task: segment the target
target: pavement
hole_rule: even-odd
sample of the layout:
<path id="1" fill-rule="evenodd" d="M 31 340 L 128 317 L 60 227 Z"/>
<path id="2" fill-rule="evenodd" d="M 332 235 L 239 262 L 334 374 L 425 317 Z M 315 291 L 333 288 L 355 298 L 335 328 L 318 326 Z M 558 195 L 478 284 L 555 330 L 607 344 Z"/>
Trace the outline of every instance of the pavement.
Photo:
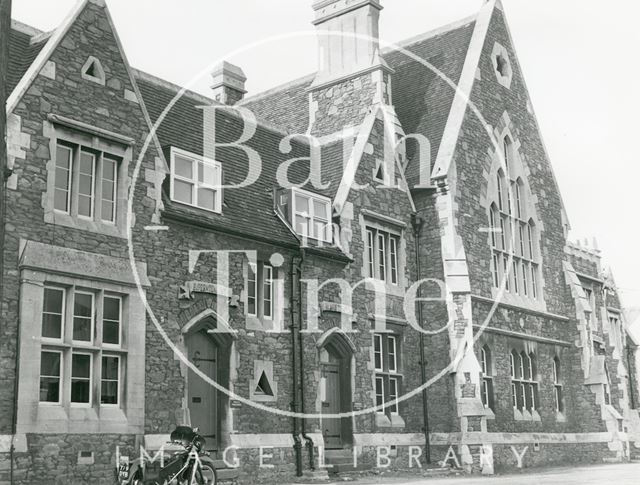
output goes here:
<path id="1" fill-rule="evenodd" d="M 463 477 L 429 478 L 400 478 L 384 477 L 370 478 L 349 482 L 341 482 L 356 485 L 401 485 L 405 484 L 416 485 L 540 485 L 599 485 L 603 484 L 628 485 L 640 485 L 640 463 L 628 463 L 565 468 L 539 469 L 533 471 L 507 475 Z"/>

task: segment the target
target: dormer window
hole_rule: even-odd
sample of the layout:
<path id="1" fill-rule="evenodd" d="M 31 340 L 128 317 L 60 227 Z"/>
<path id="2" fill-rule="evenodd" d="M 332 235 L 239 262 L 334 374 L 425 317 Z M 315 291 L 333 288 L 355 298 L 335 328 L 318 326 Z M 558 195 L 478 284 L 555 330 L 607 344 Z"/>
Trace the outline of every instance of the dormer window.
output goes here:
<path id="1" fill-rule="evenodd" d="M 173 147 L 171 153 L 171 173 L 170 196 L 172 201 L 213 212 L 221 213 L 222 195 L 221 191 L 222 171 L 220 163 Z"/>
<path id="2" fill-rule="evenodd" d="M 308 238 L 324 242 L 332 242 L 331 203 L 329 198 L 300 189 L 292 189 L 291 197 L 292 203 L 291 216 L 292 214 L 292 223 L 296 233 L 304 238 Z"/>

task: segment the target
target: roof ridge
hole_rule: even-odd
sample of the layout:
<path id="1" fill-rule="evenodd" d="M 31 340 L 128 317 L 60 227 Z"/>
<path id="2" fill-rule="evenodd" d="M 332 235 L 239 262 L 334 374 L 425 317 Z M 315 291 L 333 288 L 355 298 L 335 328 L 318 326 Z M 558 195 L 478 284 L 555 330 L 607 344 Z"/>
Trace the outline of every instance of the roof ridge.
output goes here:
<path id="1" fill-rule="evenodd" d="M 46 32 L 13 18 L 11 20 L 11 29 L 18 31 L 31 37 L 37 36 L 42 34 Z"/>
<path id="2" fill-rule="evenodd" d="M 178 92 L 183 91 L 183 93 L 206 104 L 220 104 L 215 100 L 195 91 L 191 90 L 172 82 L 152 74 L 134 67 L 131 68 L 136 77 L 164 88 Z"/>
<path id="3" fill-rule="evenodd" d="M 474 14 L 449 23 L 421 34 L 393 43 L 382 49 L 382 55 L 387 54 L 394 51 L 395 46 L 406 47 L 420 42 L 469 24 L 476 20 L 478 14 Z M 302 84 L 316 75 L 316 71 L 276 86 L 264 91 L 255 94 L 242 100 L 238 105 L 243 105 L 248 103 L 257 101 L 276 93 L 284 91 L 287 88 Z"/>
<path id="4" fill-rule="evenodd" d="M 251 102 L 256 101 L 275 93 L 280 92 L 287 88 L 302 84 L 316 76 L 316 71 L 276 86 L 264 91 L 255 94 L 242 100 L 239 104 L 240 105 Z"/>
<path id="5" fill-rule="evenodd" d="M 438 35 L 444 34 L 456 29 L 467 25 L 473 22 L 477 19 L 477 13 L 452 22 L 418 35 L 393 43 L 391 43 L 382 49 L 382 55 L 392 52 L 396 46 L 403 47 L 407 47 L 432 38 Z"/>
<path id="6" fill-rule="evenodd" d="M 145 80 L 158 86 L 178 92 L 184 89 L 184 94 L 189 96 L 198 101 L 207 104 L 222 106 L 233 107 L 225 105 L 213 99 L 191 90 L 185 89 L 177 84 L 171 82 L 149 73 L 132 67 L 132 72 L 137 79 Z M 292 135 L 280 127 L 271 123 L 265 121 L 256 117 L 256 125 L 266 130 L 279 135 L 289 136 Z M 297 140 L 304 144 L 308 145 L 308 139 Z M 237 117 L 241 116 L 231 110 L 228 112 Z"/>

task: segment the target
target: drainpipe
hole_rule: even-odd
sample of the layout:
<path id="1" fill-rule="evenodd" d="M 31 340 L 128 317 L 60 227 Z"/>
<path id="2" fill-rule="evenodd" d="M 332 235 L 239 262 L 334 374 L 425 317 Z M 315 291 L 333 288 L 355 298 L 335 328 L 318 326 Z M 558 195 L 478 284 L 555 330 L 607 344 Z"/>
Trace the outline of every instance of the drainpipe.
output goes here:
<path id="1" fill-rule="evenodd" d="M 428 402 L 427 387 L 422 388 L 423 420 L 424 425 L 423 429 L 425 437 L 425 459 L 427 465 L 431 464 L 430 435 L 428 408 Z M 412 216 L 412 224 L 414 232 L 415 246 L 415 259 L 416 265 L 417 281 L 421 280 L 421 268 L 419 250 L 419 240 L 424 220 L 414 214 Z M 422 385 L 427 382 L 426 361 L 424 332 L 420 332 L 419 340 L 420 346 L 420 362 Z M 418 310 L 419 327 L 423 328 L 423 314 L 421 298 L 421 286 L 417 288 Z"/>
<path id="2" fill-rule="evenodd" d="M 9 93 L 6 91 L 9 51 L 9 41 L 11 21 L 11 0 L 0 0 L 0 311 L 4 304 L 4 276 L 6 205 L 6 182 L 11 173 L 7 165 L 8 153 L 6 135 L 6 101 Z M 13 483 L 14 469 L 14 444 L 16 429 L 17 412 L 18 366 L 19 338 L 18 336 L 16 356 L 14 382 L 14 399 L 11 431 L 12 435 L 10 449 L 10 483 Z M 0 334 L 6 334 L 4 329 L 0 328 Z"/>
<path id="3" fill-rule="evenodd" d="M 633 368 L 634 372 L 632 376 L 632 356 L 635 357 L 634 353 L 639 351 L 640 347 L 635 347 L 635 352 L 632 352 L 632 349 L 630 345 L 626 346 L 627 367 L 627 371 L 629 384 L 630 398 L 630 409 L 636 409 L 635 394 L 635 389 L 634 380 L 637 376 L 638 369 L 636 369 L 634 365 Z"/>
<path id="4" fill-rule="evenodd" d="M 291 310 L 291 335 L 292 351 L 291 355 L 292 359 L 292 397 L 291 408 L 294 413 L 299 413 L 298 363 L 298 359 L 296 351 L 299 345 L 299 319 L 297 314 L 298 302 L 300 296 L 298 292 L 297 271 L 298 264 L 295 257 L 291 264 L 291 297 L 292 301 Z M 302 453 L 302 446 L 300 436 L 300 418 L 294 416 L 292 420 L 293 428 L 294 452 L 295 456 L 296 476 L 303 476 Z"/>
<path id="5" fill-rule="evenodd" d="M 296 276 L 298 295 L 296 312 L 298 323 L 298 351 L 299 351 L 300 405 L 301 412 L 305 413 L 305 405 L 304 394 L 305 396 L 304 352 L 302 337 L 300 331 L 302 324 L 303 317 L 302 296 L 302 265 L 305 259 L 305 250 L 301 247 L 300 252 L 299 264 L 296 267 Z M 309 461 L 309 470 L 315 470 L 314 443 L 311 437 L 306 434 L 306 418 L 301 418 L 301 435 L 305 441 L 305 445 L 307 449 Z"/>

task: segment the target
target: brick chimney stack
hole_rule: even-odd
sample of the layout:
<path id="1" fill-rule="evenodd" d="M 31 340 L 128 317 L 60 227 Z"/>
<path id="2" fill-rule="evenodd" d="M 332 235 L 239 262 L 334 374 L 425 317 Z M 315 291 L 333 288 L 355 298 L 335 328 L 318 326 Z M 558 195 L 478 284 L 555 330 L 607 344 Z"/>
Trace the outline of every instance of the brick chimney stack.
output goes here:
<path id="1" fill-rule="evenodd" d="M 216 67 L 212 73 L 213 83 L 211 87 L 214 98 L 221 103 L 228 105 L 234 105 L 242 100 L 247 91 L 245 89 L 246 76 L 241 68 L 226 61 L 224 61 Z"/>
<path id="2" fill-rule="evenodd" d="M 388 66 L 380 55 L 379 40 L 379 20 L 382 7 L 378 0 L 314 0 L 315 19 L 313 23 L 317 28 L 319 66 L 315 79 L 308 89 L 309 97 L 309 134 L 320 137 L 343 131 L 347 128 L 359 126 L 364 120 L 370 107 L 377 105 L 392 106 L 391 86 L 393 70 Z"/>
<path id="3" fill-rule="evenodd" d="M 314 0 L 313 7 L 315 14 L 315 19 L 313 23 L 318 31 L 319 59 L 319 68 L 315 84 L 320 84 L 355 73 L 376 67 L 382 64 L 379 51 L 379 20 L 382 7 L 378 0 Z"/>

